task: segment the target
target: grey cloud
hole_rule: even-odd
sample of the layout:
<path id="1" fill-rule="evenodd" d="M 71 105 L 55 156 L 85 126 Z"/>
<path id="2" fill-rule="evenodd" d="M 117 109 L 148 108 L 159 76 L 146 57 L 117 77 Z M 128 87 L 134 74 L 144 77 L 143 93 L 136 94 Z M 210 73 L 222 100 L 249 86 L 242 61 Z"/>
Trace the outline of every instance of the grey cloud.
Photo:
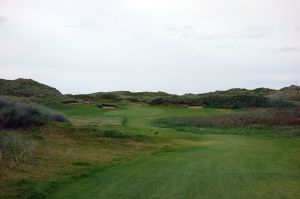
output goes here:
<path id="1" fill-rule="evenodd" d="M 246 27 L 248 28 L 241 29 L 228 34 L 227 36 L 234 39 L 251 39 L 262 38 L 268 36 L 268 33 L 266 28 L 258 27 Z"/>
<path id="2" fill-rule="evenodd" d="M 184 38 L 189 37 L 190 37 L 194 29 L 194 27 L 189 25 L 179 26 L 179 27 L 171 25 L 168 25 L 163 27 L 166 31 L 170 32 L 176 35 Z"/>
<path id="3" fill-rule="evenodd" d="M 165 25 L 167 26 L 163 26 L 163 27 L 166 31 L 178 33 L 192 33 L 190 32 L 194 30 L 194 27 L 190 25 L 177 26 L 171 25 Z"/>
<path id="4" fill-rule="evenodd" d="M 251 39 L 262 38 L 267 36 L 267 34 L 263 33 L 242 33 L 232 32 L 234 33 L 222 34 L 202 34 L 194 35 L 195 38 L 199 40 L 206 40 L 223 39 Z"/>
<path id="5" fill-rule="evenodd" d="M 278 54 L 283 53 L 296 52 L 300 52 L 300 48 L 296 46 L 286 46 L 288 47 L 283 47 L 274 49 L 269 52 L 272 54 Z"/>
<path id="6" fill-rule="evenodd" d="M 172 26 L 166 26 L 163 28 L 167 31 L 174 32 L 180 32 L 184 31 L 184 29 Z"/>
<path id="7" fill-rule="evenodd" d="M 0 17 L 0 24 L 3 23 L 7 22 L 8 21 L 7 17 L 1 16 Z"/>
<path id="8" fill-rule="evenodd" d="M 194 27 L 190 25 L 184 25 L 183 28 L 187 30 L 191 30 L 195 28 Z"/>
<path id="9" fill-rule="evenodd" d="M 241 45 L 228 45 L 224 44 L 226 45 L 218 45 L 214 46 L 214 48 L 219 50 L 234 49 L 240 49 L 245 47 Z"/>
<path id="10" fill-rule="evenodd" d="M 236 47 L 233 45 L 218 45 L 213 47 L 216 49 L 232 49 Z"/>
<path id="11" fill-rule="evenodd" d="M 266 37 L 268 36 L 267 31 L 263 28 L 253 28 L 251 27 L 227 33 L 221 34 L 200 33 L 192 26 L 187 25 L 181 26 L 174 26 L 168 25 L 170 26 L 165 26 L 165 30 L 171 32 L 178 34 L 178 33 L 184 36 L 185 37 L 190 37 L 194 38 L 198 40 L 205 40 L 226 39 L 254 39 Z"/>
<path id="12" fill-rule="evenodd" d="M 87 22 L 83 22 L 75 24 L 70 24 L 64 25 L 64 27 L 71 28 L 77 28 L 88 27 L 92 26 L 92 23 L 89 21 L 85 21 Z"/>
<path id="13" fill-rule="evenodd" d="M 197 34 L 199 35 L 194 35 L 193 37 L 199 40 L 212 40 L 217 39 L 223 37 L 224 37 L 224 35 L 210 34 Z"/>

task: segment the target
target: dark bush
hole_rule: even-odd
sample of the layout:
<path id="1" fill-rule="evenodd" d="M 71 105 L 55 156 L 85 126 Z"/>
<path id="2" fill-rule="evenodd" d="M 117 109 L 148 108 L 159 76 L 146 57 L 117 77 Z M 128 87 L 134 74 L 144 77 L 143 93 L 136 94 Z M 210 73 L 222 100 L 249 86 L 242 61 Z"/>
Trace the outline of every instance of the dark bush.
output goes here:
<path id="1" fill-rule="evenodd" d="M 228 96 L 217 95 L 213 96 L 209 96 L 203 97 L 202 102 L 204 107 L 223 108 L 234 108 L 232 109 L 238 108 L 259 107 L 295 107 L 295 105 L 291 103 L 280 100 L 272 100 L 268 98 L 262 96 L 248 95 L 238 95 Z"/>
<path id="2" fill-rule="evenodd" d="M 5 98 L 0 98 L 0 128 L 10 128 L 27 127 L 33 125 L 42 125 L 47 123 L 51 121 L 64 122 L 68 121 L 67 120 L 64 115 L 61 114 L 50 110 L 44 107 L 36 105 L 31 104 L 27 104 L 13 99 Z"/>
<path id="3" fill-rule="evenodd" d="M 161 97 L 157 97 L 157 98 L 150 99 L 148 102 L 149 104 L 154 105 L 159 105 L 163 104 L 167 102 L 165 98 Z"/>

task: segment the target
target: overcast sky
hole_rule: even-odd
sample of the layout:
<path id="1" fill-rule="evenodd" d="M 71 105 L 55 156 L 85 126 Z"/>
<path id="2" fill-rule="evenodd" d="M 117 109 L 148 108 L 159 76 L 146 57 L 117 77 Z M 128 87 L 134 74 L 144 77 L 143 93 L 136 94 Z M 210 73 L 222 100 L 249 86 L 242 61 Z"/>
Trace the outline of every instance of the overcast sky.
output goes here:
<path id="1" fill-rule="evenodd" d="M 64 93 L 88 93 L 100 91 L 125 90 L 136 91 L 164 91 L 180 94 L 192 92 L 197 93 L 239 87 L 246 88 L 265 87 L 278 88 L 294 84 L 300 84 L 300 0 L 133 0 L 0 0 L 0 78 L 8 79 L 23 78 L 30 78 L 57 88 Z"/>

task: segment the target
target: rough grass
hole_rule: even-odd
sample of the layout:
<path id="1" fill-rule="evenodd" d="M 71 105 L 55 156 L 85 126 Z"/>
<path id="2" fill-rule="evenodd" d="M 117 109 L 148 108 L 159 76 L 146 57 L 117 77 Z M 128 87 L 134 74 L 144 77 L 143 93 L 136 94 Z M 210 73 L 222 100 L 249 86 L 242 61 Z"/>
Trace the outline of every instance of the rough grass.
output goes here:
<path id="1" fill-rule="evenodd" d="M 75 125 L 94 125 L 101 126 L 105 125 L 114 126 L 119 126 L 123 124 L 125 120 L 124 119 L 123 117 L 104 117 L 102 116 L 98 117 L 88 118 L 80 116 L 79 117 L 75 116 L 77 117 L 71 117 L 70 121 Z"/>
<path id="2" fill-rule="evenodd" d="M 181 117 L 162 118 L 154 120 L 154 124 L 155 123 L 162 126 L 174 126 L 207 127 L 232 128 L 247 127 L 268 127 L 291 126 L 300 126 L 300 109 L 289 109 L 285 108 L 283 109 L 256 109 L 245 111 L 238 112 L 227 114 L 222 114 L 210 116 Z"/>
<path id="3" fill-rule="evenodd" d="M 169 199 L 180 198 L 223 199 L 243 198 L 244 199 L 262 198 L 267 199 L 283 199 L 281 198 L 294 199 L 299 198 L 300 193 L 298 188 L 300 184 L 299 179 L 299 156 L 295 155 L 299 152 L 299 142 L 291 139 L 259 138 L 245 136 L 223 135 L 204 135 L 197 145 L 183 147 L 179 146 L 172 148 L 162 148 L 151 155 L 140 158 L 125 164 L 108 168 L 100 171 L 89 177 L 79 180 L 74 181 L 68 184 L 49 195 L 50 199 L 63 198 L 81 199 L 88 198 L 160 198 Z"/>
<path id="4" fill-rule="evenodd" d="M 115 130 L 101 130 L 103 131 L 99 131 L 94 133 L 93 134 L 100 137 L 116 138 L 131 139 L 140 141 L 144 141 L 151 140 L 151 138 L 150 136 L 142 135 L 138 135 L 130 134 L 122 132 Z"/>
<path id="5" fill-rule="evenodd" d="M 44 107 L 32 104 L 26 104 L 20 101 L 14 99 L 6 98 L 0 98 L 0 128 L 11 128 L 26 127 L 34 125 L 42 125 L 47 123 L 51 121 L 61 122 L 65 122 L 67 121 L 66 117 L 62 114 L 52 111 L 51 110 Z"/>
<path id="6" fill-rule="evenodd" d="M 20 164 L 26 161 L 28 153 L 31 147 L 31 142 L 22 138 L 16 134 L 12 132 L 10 132 L 0 131 L 0 163 L 4 163 L 5 162 L 10 167 L 15 167 L 15 168 Z"/>

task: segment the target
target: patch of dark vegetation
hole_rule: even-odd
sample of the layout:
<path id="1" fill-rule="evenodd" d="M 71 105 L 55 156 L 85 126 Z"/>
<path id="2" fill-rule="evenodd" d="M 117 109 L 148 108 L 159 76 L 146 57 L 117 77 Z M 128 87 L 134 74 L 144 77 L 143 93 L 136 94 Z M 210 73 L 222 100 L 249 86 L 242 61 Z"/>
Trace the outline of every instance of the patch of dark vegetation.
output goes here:
<path id="1" fill-rule="evenodd" d="M 116 138 L 129 138 L 129 135 L 123 133 L 119 131 L 111 130 L 108 130 L 104 131 L 99 131 L 93 134 L 100 137 Z"/>
<path id="2" fill-rule="evenodd" d="M 0 128 L 11 128 L 28 127 L 34 125 L 39 126 L 37 125 L 42 125 L 52 121 L 59 122 L 68 122 L 65 116 L 59 113 L 53 111 L 44 107 L 32 104 L 27 104 L 23 102 L 14 99 L 6 98 L 0 98 Z"/>
<path id="3" fill-rule="evenodd" d="M 154 119 L 154 123 L 160 126 L 171 127 L 207 127 L 230 128 L 249 127 L 260 128 L 269 127 L 292 126 L 300 126 L 300 109 L 298 108 L 291 109 L 285 108 L 277 109 L 271 108 L 273 109 L 267 108 L 269 109 L 256 109 L 239 112 L 224 114 L 220 115 L 196 117 L 181 117 L 163 118 L 155 120 Z"/>
<path id="4" fill-rule="evenodd" d="M 106 130 L 102 131 L 94 132 L 93 134 L 100 137 L 115 138 L 127 139 L 131 139 L 139 141 L 144 141 L 152 139 L 148 136 L 144 135 L 137 135 L 127 134 L 119 131 L 113 130 Z"/>
<path id="5" fill-rule="evenodd" d="M 173 95 L 175 96 L 169 96 L 163 97 L 163 96 L 152 98 L 143 101 L 146 103 L 152 105 L 187 105 L 185 106 L 192 105 L 196 106 L 204 104 L 202 102 L 202 97 L 196 96 L 177 96 Z"/>
<path id="6" fill-rule="evenodd" d="M 167 101 L 168 100 L 162 97 L 158 97 L 156 98 L 151 99 L 147 102 L 151 105 L 158 105 L 165 104 Z"/>
<path id="7" fill-rule="evenodd" d="M 280 100 L 272 100 L 268 98 L 262 96 L 246 95 L 234 95 L 232 96 L 211 96 L 203 97 L 202 100 L 202 105 L 206 107 L 219 108 L 234 108 L 232 109 L 239 108 L 260 107 L 294 107 L 296 106 L 292 103 Z"/>
<path id="8" fill-rule="evenodd" d="M 227 108 L 236 109 L 240 108 L 259 107 L 295 107 L 297 106 L 293 103 L 277 99 L 270 99 L 266 97 L 257 95 L 219 95 L 213 94 L 215 95 L 189 95 L 179 96 L 163 97 L 151 98 L 145 102 L 151 105 L 161 105 L 165 104 L 166 105 L 173 104 L 191 106 L 200 106 L 212 108 Z"/>
<path id="9" fill-rule="evenodd" d="M 12 132 L 10 132 L 0 131 L 0 162 L 5 161 L 11 168 L 15 168 L 20 164 L 25 162 L 26 160 L 27 154 L 29 153 L 31 146 L 31 142 L 28 141 L 23 138 Z"/>
<path id="10" fill-rule="evenodd" d="M 80 102 L 76 100 L 65 100 L 61 102 L 64 104 L 77 104 Z"/>
<path id="11" fill-rule="evenodd" d="M 88 166 L 92 165 L 88 162 L 82 161 L 75 161 L 77 162 L 72 162 L 73 165 L 80 166 Z"/>

